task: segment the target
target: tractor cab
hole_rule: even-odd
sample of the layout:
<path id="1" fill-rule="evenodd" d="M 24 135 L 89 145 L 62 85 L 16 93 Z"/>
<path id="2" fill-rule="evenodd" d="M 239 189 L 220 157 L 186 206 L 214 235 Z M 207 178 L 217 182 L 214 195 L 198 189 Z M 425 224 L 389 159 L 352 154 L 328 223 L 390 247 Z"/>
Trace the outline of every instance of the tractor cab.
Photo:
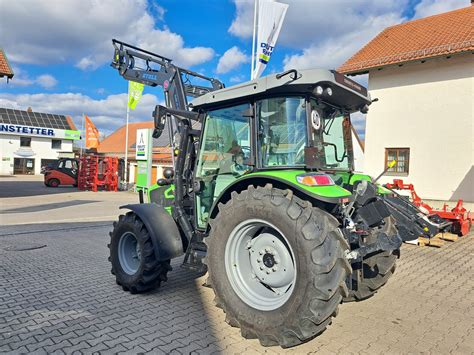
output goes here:
<path id="1" fill-rule="evenodd" d="M 192 102 L 193 110 L 199 112 L 203 122 L 201 141 L 195 171 L 195 180 L 200 189 L 196 196 L 196 220 L 199 227 L 204 228 L 215 203 L 228 187 L 247 175 L 256 178 L 282 179 L 299 188 L 308 187 L 303 184 L 317 177 L 319 186 L 326 185 L 326 193 L 335 182 L 341 184 L 345 180 L 337 173 L 350 173 L 353 169 L 353 156 L 350 114 L 357 111 L 366 111 L 371 102 L 365 88 L 336 72 L 317 70 L 292 71 L 259 79 L 236 86 L 215 91 L 199 97 Z M 304 175 L 310 172 L 318 172 L 318 175 Z M 312 190 L 318 196 L 317 185 Z"/>

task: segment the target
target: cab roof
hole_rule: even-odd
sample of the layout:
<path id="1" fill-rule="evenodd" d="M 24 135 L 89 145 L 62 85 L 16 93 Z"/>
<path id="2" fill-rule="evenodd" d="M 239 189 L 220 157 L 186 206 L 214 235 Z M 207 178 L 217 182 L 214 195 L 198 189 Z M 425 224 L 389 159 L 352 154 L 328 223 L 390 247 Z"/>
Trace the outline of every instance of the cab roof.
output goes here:
<path id="1" fill-rule="evenodd" d="M 319 96 L 322 100 L 351 112 L 357 111 L 371 103 L 370 95 L 365 87 L 356 82 L 333 70 L 320 69 L 298 70 L 293 69 L 282 73 L 273 74 L 237 85 L 210 92 L 194 99 L 190 105 L 193 109 L 208 109 L 237 101 L 241 101 L 246 98 L 253 98 L 260 99 L 268 96 L 275 95 L 310 94 L 316 96 L 316 89 L 319 85 L 324 89 L 324 93 Z M 332 95 L 328 95 L 326 89 L 331 87 Z"/>

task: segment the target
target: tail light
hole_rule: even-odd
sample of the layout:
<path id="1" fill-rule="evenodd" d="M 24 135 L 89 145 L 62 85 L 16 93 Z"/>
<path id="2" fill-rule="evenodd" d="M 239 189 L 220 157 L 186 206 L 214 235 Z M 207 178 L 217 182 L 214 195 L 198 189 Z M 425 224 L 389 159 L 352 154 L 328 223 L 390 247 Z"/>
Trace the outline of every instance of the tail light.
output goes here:
<path id="1" fill-rule="evenodd" d="M 308 186 L 330 186 L 335 185 L 334 181 L 332 179 L 329 175 L 325 174 L 317 173 L 308 173 L 310 174 L 305 174 L 297 176 L 297 179 L 298 183 Z"/>

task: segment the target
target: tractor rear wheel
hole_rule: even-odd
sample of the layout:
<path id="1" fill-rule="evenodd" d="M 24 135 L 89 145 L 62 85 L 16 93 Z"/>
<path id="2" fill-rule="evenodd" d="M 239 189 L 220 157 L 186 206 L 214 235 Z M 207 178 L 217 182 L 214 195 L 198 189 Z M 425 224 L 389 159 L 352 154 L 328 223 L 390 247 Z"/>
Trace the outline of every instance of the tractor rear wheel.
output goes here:
<path id="1" fill-rule="evenodd" d="M 109 260 L 112 265 L 111 273 L 115 275 L 117 284 L 122 286 L 123 290 L 133 293 L 143 292 L 160 286 L 160 283 L 167 280 L 167 274 L 171 269 L 169 260 L 162 262 L 157 261 L 155 255 L 151 238 L 145 226 L 138 216 L 134 212 L 129 212 L 125 215 L 119 215 L 119 222 L 114 222 L 114 227 L 113 231 L 109 233 L 111 240 L 108 246 L 110 250 Z"/>
<path id="2" fill-rule="evenodd" d="M 388 280 L 393 274 L 396 268 L 396 260 L 399 258 L 400 250 L 393 251 L 386 251 L 370 254 L 363 259 L 360 270 L 353 270 L 360 273 L 360 283 L 357 285 L 356 290 L 351 290 L 348 297 L 344 298 L 344 302 L 355 301 L 360 301 L 369 298 L 375 294 L 382 286 L 386 284 Z M 388 235 L 393 235 L 397 233 L 397 231 L 392 218 L 388 217 L 385 221 L 385 224 L 377 231 L 368 236 L 367 243 L 375 242 L 378 233 L 385 233 Z"/>
<path id="3" fill-rule="evenodd" d="M 346 278 L 352 271 L 344 253 L 349 247 L 338 227 L 338 221 L 328 213 L 293 195 L 292 191 L 273 188 L 268 185 L 264 187 L 250 187 L 240 193 L 233 192 L 230 200 L 225 205 L 219 204 L 219 213 L 211 223 L 210 235 L 205 240 L 209 250 L 205 260 L 208 267 L 210 281 L 215 293 L 215 303 L 226 312 L 226 320 L 231 326 L 240 327 L 244 338 L 258 338 L 263 346 L 279 345 L 283 347 L 295 346 L 312 338 L 324 331 L 336 314 L 343 297 L 347 295 Z"/>

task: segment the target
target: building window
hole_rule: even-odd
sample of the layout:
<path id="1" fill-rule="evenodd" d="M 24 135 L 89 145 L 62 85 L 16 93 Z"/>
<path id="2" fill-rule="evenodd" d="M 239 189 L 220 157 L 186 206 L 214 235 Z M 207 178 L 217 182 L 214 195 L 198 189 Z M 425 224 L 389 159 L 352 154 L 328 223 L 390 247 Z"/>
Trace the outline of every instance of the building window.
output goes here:
<path id="1" fill-rule="evenodd" d="M 61 145 L 62 141 L 60 140 L 54 139 L 51 141 L 52 145 L 52 149 L 61 149 Z"/>
<path id="2" fill-rule="evenodd" d="M 20 146 L 23 147 L 31 147 L 31 137 L 20 137 Z"/>
<path id="3" fill-rule="evenodd" d="M 410 149 L 408 148 L 386 148 L 385 153 L 385 168 L 387 168 L 389 163 L 395 160 L 396 164 L 392 168 L 388 169 L 388 174 L 395 175 L 408 175 L 409 171 L 409 167 Z"/>

